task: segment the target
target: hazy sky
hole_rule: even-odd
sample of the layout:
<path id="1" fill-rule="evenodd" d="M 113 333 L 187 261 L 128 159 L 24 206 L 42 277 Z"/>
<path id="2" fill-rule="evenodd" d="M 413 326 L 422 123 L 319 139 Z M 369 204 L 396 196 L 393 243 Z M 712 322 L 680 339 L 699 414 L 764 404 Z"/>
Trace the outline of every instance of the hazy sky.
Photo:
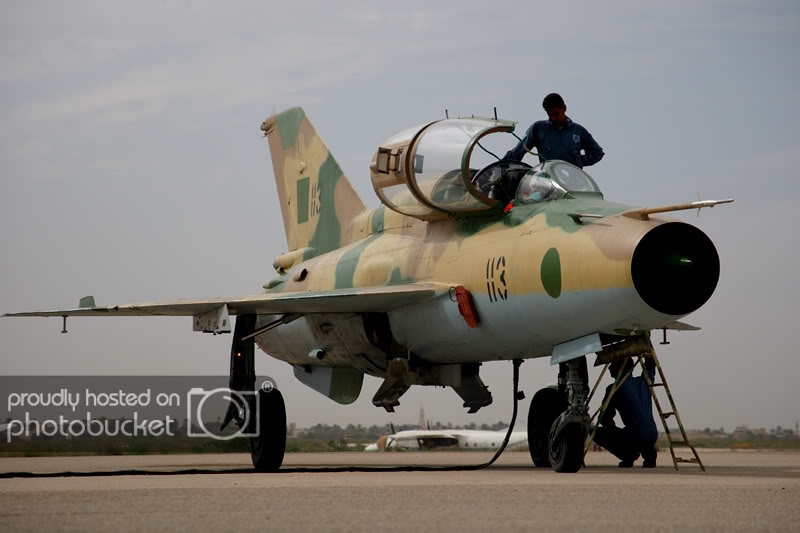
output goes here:
<path id="1" fill-rule="evenodd" d="M 239 2 L 220 8 L 220 2 L 1 2 L 0 37 L 0 312 L 77 306 L 79 297 L 92 293 L 100 305 L 161 299 L 253 294 L 273 275 L 271 261 L 286 248 L 268 149 L 258 126 L 272 111 L 300 104 L 306 111 L 368 206 L 378 205 L 369 181 L 368 163 L 379 142 L 402 128 L 450 115 L 490 114 L 495 105 L 501 117 L 520 121 L 519 133 L 544 115 L 539 102 L 547 92 L 563 94 L 571 117 L 588 128 L 607 154 L 590 172 L 610 199 L 634 205 L 654 205 L 735 196 L 735 204 L 680 216 L 704 230 L 716 243 L 723 268 L 716 293 L 703 308 L 685 320 L 704 330 L 671 335 L 672 345 L 658 348 L 685 424 L 691 427 L 792 426 L 800 417 L 800 355 L 794 335 L 798 305 L 800 118 L 800 4 L 796 1 L 558 2 L 490 2 L 471 7 L 464 2 L 409 1 L 382 6 L 365 2 Z M 60 319 L 0 319 L 0 374 L 227 374 L 230 337 L 192 333 L 190 318 L 70 319 L 68 335 L 60 335 Z M 495 405 L 468 416 L 453 390 L 416 387 L 406 394 L 394 416 L 370 405 L 380 381 L 368 377 L 358 402 L 341 407 L 295 381 L 289 366 L 258 352 L 256 369 L 277 379 L 288 401 L 288 418 L 302 427 L 316 423 L 413 423 L 422 402 L 431 420 L 494 422 L 510 416 L 511 363 L 488 363 L 481 373 L 495 396 Z M 556 376 L 546 359 L 522 365 L 522 388 L 529 396 Z"/>

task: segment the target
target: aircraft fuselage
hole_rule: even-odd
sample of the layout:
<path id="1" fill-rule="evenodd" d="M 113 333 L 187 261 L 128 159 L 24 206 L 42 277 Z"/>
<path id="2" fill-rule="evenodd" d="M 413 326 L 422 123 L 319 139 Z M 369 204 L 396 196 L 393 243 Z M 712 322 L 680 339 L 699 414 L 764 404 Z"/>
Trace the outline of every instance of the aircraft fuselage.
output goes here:
<path id="1" fill-rule="evenodd" d="M 685 223 L 664 217 L 639 220 L 617 215 L 632 208 L 605 201 L 596 194 L 537 205 L 520 205 L 502 217 L 479 217 L 426 223 L 379 207 L 356 218 L 349 229 L 353 244 L 296 264 L 273 291 L 316 291 L 425 281 L 468 289 L 479 321 L 476 328 L 469 327 L 453 298 L 445 296 L 387 313 L 394 339 L 430 364 L 464 363 L 550 356 L 554 346 L 592 332 L 615 334 L 656 329 L 697 309 L 708 297 L 691 293 L 696 285 L 715 285 L 719 264 L 713 244 L 701 231 Z M 364 334 L 361 316 L 336 314 L 303 318 L 259 336 L 257 342 L 265 352 L 293 364 L 308 364 L 311 349 L 325 349 L 326 359 L 321 364 L 346 365 L 364 355 L 372 361 L 385 357 Z M 674 255 L 678 270 L 669 271 L 672 281 L 648 279 L 669 266 L 648 263 L 662 261 L 651 253 L 635 259 L 637 246 L 658 227 L 663 228 L 647 239 L 647 246 L 662 249 L 664 262 Z M 574 219 L 574 212 L 604 215 L 601 219 Z M 673 285 L 672 290 L 655 288 L 662 282 Z M 272 318 L 262 317 L 261 324 Z"/>

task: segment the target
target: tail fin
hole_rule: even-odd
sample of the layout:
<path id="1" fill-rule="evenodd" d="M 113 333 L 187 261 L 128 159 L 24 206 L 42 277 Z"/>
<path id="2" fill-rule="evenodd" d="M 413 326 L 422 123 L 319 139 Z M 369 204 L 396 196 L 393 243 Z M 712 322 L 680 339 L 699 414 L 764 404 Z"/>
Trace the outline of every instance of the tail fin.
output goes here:
<path id="1" fill-rule="evenodd" d="M 345 244 L 349 222 L 366 208 L 302 109 L 296 107 L 271 116 L 262 123 L 261 127 L 268 139 L 289 251 L 309 247 L 319 254 L 334 250 Z"/>

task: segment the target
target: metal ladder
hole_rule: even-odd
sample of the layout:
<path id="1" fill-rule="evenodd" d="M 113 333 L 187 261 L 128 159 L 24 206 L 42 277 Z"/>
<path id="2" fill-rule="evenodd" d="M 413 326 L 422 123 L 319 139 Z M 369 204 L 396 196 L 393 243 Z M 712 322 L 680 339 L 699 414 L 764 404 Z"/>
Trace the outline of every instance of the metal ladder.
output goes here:
<path id="1" fill-rule="evenodd" d="M 637 361 L 643 370 L 643 374 L 656 407 L 662 422 L 669 445 L 669 449 L 676 472 L 678 469 L 678 463 L 685 463 L 698 464 L 703 472 L 705 472 L 705 468 L 695 448 L 690 443 L 671 393 L 665 378 L 663 370 L 654 350 L 649 356 L 653 359 L 657 372 L 656 378 L 661 380 L 655 383 L 651 381 L 645 366 L 645 355 L 639 355 Z M 667 395 L 671 409 L 671 411 L 664 412 L 659 401 L 656 391 L 656 387 L 663 387 Z M 667 420 L 670 416 L 674 416 L 677 422 L 681 434 L 682 440 L 674 440 L 668 426 Z M 684 458 L 676 456 L 674 446 L 688 447 L 692 452 L 695 458 Z"/>
<path id="2" fill-rule="evenodd" d="M 637 365 L 641 366 L 650 393 L 656 406 L 666 434 L 673 463 L 676 470 L 678 470 L 678 463 L 687 463 L 698 464 L 705 473 L 705 469 L 694 447 L 690 444 L 672 396 L 664 376 L 663 370 L 652 348 L 648 353 L 638 355 L 636 363 L 630 366 L 627 372 L 617 377 L 610 393 L 602 404 L 591 417 L 591 421 L 597 418 L 598 423 L 594 424 L 585 442 L 584 455 L 588 452 L 601 419 L 609 404 L 611 399 L 627 378 L 631 376 Z M 650 380 L 645 364 L 645 356 L 652 357 L 656 367 L 657 373 L 660 382 L 654 383 Z M 656 387 L 663 387 L 667 394 L 672 411 L 667 412 L 663 411 L 656 392 Z M 675 415 L 683 440 L 674 440 L 667 423 L 667 418 Z M 687 459 L 675 456 L 674 446 L 684 446 L 690 448 L 695 458 Z M 590 401 L 609 366 L 607 362 L 602 370 L 586 402 L 587 410 Z"/>

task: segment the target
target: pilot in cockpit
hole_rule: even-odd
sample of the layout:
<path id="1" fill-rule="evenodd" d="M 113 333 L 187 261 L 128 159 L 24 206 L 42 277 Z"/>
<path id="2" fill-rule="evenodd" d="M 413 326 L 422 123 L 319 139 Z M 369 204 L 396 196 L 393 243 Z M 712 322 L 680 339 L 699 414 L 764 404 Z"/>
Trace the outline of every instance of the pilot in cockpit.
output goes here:
<path id="1" fill-rule="evenodd" d="M 519 165 L 514 162 L 502 162 L 493 166 L 478 174 L 476 184 L 477 188 L 485 195 L 489 198 L 497 201 L 504 206 L 514 199 L 520 183 L 524 175 L 529 171 L 529 167 Z"/>
<path id="2" fill-rule="evenodd" d="M 540 170 L 532 169 L 522 177 L 516 192 L 515 203 L 525 204 L 538 202 L 551 199 L 556 195 L 556 189 L 552 182 L 546 174 Z"/>
<path id="3" fill-rule="evenodd" d="M 499 167 L 495 167 L 486 172 L 481 173 L 476 184 L 479 190 L 490 199 L 502 202 L 506 195 L 506 190 L 503 169 Z"/>

